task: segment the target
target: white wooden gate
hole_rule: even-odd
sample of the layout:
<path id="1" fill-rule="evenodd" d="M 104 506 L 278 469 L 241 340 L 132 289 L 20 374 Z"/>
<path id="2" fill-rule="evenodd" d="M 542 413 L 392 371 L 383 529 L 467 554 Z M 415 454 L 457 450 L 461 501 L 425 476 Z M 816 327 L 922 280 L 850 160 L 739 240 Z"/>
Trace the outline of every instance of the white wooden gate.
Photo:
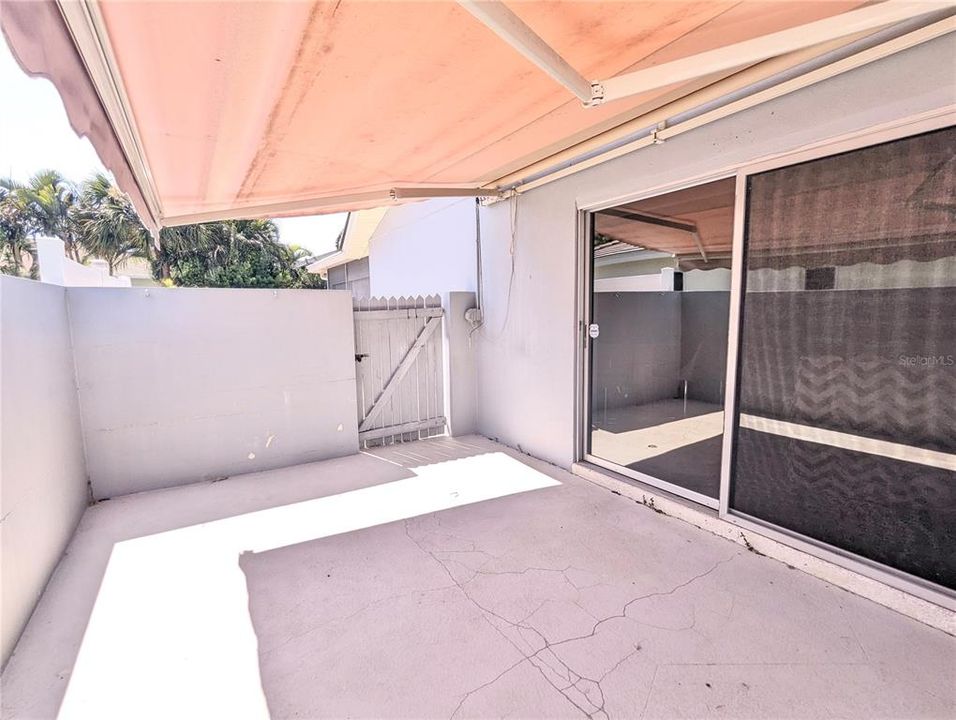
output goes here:
<path id="1" fill-rule="evenodd" d="M 444 415 L 442 341 L 441 326 L 443 313 L 440 297 L 436 296 L 405 298 L 361 298 L 353 301 L 355 327 L 356 369 L 359 420 L 359 438 L 363 447 L 424 438 L 444 433 L 446 423 Z"/>

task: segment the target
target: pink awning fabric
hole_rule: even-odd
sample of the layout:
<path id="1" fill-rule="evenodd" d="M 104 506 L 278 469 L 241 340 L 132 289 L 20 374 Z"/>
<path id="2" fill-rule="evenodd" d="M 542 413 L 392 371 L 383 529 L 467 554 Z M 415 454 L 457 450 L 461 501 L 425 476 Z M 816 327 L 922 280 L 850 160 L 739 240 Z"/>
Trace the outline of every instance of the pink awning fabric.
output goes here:
<path id="1" fill-rule="evenodd" d="M 631 119 L 652 107 L 713 82 L 705 78 L 588 108 L 454 2 L 341 0 L 326 2 L 171 2 L 102 0 L 93 4 L 142 148 L 162 224 L 214 218 L 248 210 L 249 216 L 327 212 L 383 205 L 390 188 L 410 185 L 479 187 Z M 684 57 L 848 11 L 863 4 L 857 0 L 814 2 L 665 1 L 661 2 L 550 1 L 506 2 L 507 6 L 586 78 L 606 77 Z M 4 3 L 2 25 L 14 52 L 28 72 L 48 76 L 60 90 L 77 132 L 87 136 L 142 211 L 145 203 L 54 3 Z"/>
<path id="2" fill-rule="evenodd" d="M 53 0 L 38 0 L 34 2 L 0 2 L 0 26 L 13 55 L 23 70 L 31 76 L 46 78 L 54 84 L 62 97 L 70 124 L 77 134 L 90 140 L 104 165 L 110 170 L 117 182 L 129 195 L 142 221 L 152 230 L 158 230 L 158 219 L 154 217 L 144 199 L 142 192 L 79 55 L 57 5 Z"/>
<path id="3" fill-rule="evenodd" d="M 611 239 L 633 246 L 684 256 L 701 254 L 701 250 L 713 257 L 729 257 L 732 247 L 732 242 L 736 179 L 731 177 L 599 211 L 595 216 L 595 232 Z M 655 219 L 663 222 L 655 224 Z"/>

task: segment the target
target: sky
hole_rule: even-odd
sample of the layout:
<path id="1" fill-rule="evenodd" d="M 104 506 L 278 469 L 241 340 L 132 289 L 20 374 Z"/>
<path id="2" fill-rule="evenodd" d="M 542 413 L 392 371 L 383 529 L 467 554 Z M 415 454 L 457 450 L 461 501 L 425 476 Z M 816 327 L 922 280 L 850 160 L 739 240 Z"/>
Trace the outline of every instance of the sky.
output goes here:
<path id="1" fill-rule="evenodd" d="M 39 170 L 55 169 L 71 180 L 79 182 L 97 172 L 106 172 L 90 142 L 77 136 L 70 126 L 58 93 L 48 80 L 28 77 L 14 59 L 0 33 L 0 86 L 3 90 L 3 104 L 0 108 L 0 175 L 23 182 Z M 346 213 L 332 215 L 277 219 L 281 242 L 303 246 L 315 255 L 334 250 L 335 241 L 345 222 Z"/>

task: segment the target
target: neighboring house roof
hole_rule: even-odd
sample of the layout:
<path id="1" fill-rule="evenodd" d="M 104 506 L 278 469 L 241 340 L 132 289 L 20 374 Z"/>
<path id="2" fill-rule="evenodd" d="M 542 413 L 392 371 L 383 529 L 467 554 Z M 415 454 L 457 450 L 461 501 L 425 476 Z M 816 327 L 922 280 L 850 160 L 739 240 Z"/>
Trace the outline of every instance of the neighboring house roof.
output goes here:
<path id="1" fill-rule="evenodd" d="M 336 249 L 329 252 L 302 258 L 294 261 L 293 266 L 297 268 L 306 268 L 322 260 L 331 256 L 337 255 L 341 252 Z"/>
<path id="2" fill-rule="evenodd" d="M 307 266 L 308 272 L 313 273 L 323 274 L 330 268 L 358 259 L 368 256 L 370 239 L 389 208 L 375 208 L 366 210 L 354 211 L 349 214 L 345 229 L 335 250 L 325 254 L 314 257 Z"/>

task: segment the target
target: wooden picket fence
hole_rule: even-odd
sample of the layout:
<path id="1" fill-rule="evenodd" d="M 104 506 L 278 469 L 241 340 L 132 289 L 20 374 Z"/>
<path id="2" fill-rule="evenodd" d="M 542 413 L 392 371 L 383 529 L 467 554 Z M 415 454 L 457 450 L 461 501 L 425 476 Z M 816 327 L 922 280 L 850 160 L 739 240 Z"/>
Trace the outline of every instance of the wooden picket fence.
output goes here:
<path id="1" fill-rule="evenodd" d="M 442 338 L 441 327 L 443 313 L 440 296 L 401 298 L 357 298 L 352 302 L 355 326 L 356 374 L 359 416 L 359 438 L 363 447 L 426 438 L 444 433 L 446 422 L 444 415 Z"/>

